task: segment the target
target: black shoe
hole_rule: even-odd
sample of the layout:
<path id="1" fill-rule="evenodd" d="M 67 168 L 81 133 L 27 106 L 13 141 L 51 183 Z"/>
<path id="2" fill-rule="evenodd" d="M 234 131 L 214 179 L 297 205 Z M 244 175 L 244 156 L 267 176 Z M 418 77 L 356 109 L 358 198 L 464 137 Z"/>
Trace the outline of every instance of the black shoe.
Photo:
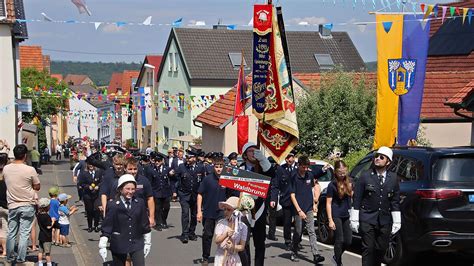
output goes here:
<path id="1" fill-rule="evenodd" d="M 204 258 L 202 258 L 201 261 L 201 265 L 206 266 L 210 265 L 209 264 L 208 259 Z"/>
<path id="2" fill-rule="evenodd" d="M 180 239 L 183 244 L 187 244 L 188 242 L 188 237 L 181 237 L 181 239 Z"/>
<path id="3" fill-rule="evenodd" d="M 163 227 L 162 229 L 162 225 L 156 225 L 155 228 L 155 230 L 160 231 L 162 231 Z"/>
<path id="4" fill-rule="evenodd" d="M 325 259 L 324 257 L 318 254 L 313 256 L 313 260 L 315 264 L 316 265 L 324 261 Z"/>
<path id="5" fill-rule="evenodd" d="M 273 235 L 269 236 L 266 238 L 269 240 L 275 241 L 278 241 L 278 238 Z"/>
<path id="6" fill-rule="evenodd" d="M 302 250 L 303 248 L 301 244 L 299 243 L 297 247 L 299 249 L 297 250 Z"/>
<path id="7" fill-rule="evenodd" d="M 89 233 L 93 231 L 93 228 L 88 228 L 87 230 Z"/>
<path id="8" fill-rule="evenodd" d="M 291 261 L 295 262 L 299 262 L 299 260 L 296 253 L 292 252 L 291 255 L 291 259 L 290 257 Z"/>
<path id="9" fill-rule="evenodd" d="M 195 235 L 190 235 L 189 238 L 190 241 L 197 241 L 197 236 Z"/>
<path id="10" fill-rule="evenodd" d="M 94 229 L 95 232 L 100 232 L 101 231 L 99 227 L 97 225 Z"/>
<path id="11" fill-rule="evenodd" d="M 162 227 L 162 229 L 168 229 L 169 227 L 166 223 L 161 225 Z"/>
<path id="12" fill-rule="evenodd" d="M 291 242 L 287 242 L 286 244 L 285 242 L 286 251 L 291 251 L 292 246 Z"/>

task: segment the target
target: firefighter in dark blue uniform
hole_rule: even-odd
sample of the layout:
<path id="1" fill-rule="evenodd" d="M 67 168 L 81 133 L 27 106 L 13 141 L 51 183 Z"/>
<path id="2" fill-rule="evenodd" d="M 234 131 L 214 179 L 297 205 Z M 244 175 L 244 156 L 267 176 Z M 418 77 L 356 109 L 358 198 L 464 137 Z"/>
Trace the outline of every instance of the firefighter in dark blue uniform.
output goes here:
<path id="1" fill-rule="evenodd" d="M 107 242 L 110 241 L 110 249 L 112 253 L 113 260 L 112 265 L 125 265 L 128 256 L 130 256 L 134 266 L 145 266 L 145 258 L 148 254 L 151 248 L 151 230 L 144 201 L 134 195 L 137 184 L 133 175 L 126 174 L 119 178 L 116 198 L 108 203 L 106 216 L 102 224 L 102 234 L 99 243 L 99 252 L 105 263 L 107 256 Z"/>
<path id="2" fill-rule="evenodd" d="M 186 157 L 186 162 L 178 166 L 178 168 L 174 171 L 177 178 L 177 192 L 181 208 L 181 219 L 182 227 L 181 242 L 185 244 L 189 242 L 187 240 L 196 241 L 198 236 L 195 235 L 195 231 L 197 223 L 197 195 L 199 186 L 204 176 L 205 171 L 203 167 L 196 164 L 196 155 L 193 151 L 189 150 Z"/>
<path id="3" fill-rule="evenodd" d="M 353 207 L 350 218 L 352 231 L 360 232 L 362 240 L 362 265 L 367 266 L 381 265 L 383 257 L 388 246 L 391 234 L 396 234 L 401 227 L 400 200 L 400 196 L 399 183 L 396 174 L 392 172 L 388 172 L 388 168 L 392 160 L 393 152 L 390 148 L 384 147 L 380 147 L 375 154 L 373 161 L 373 168 L 368 171 L 363 173 L 356 184 L 353 199 Z"/>
<path id="4" fill-rule="evenodd" d="M 156 230 L 161 231 L 168 228 L 167 221 L 168 214 L 170 209 L 170 204 L 171 196 L 176 193 L 173 185 L 170 181 L 168 174 L 170 170 L 169 166 L 165 162 L 165 158 L 166 156 L 160 153 L 153 152 L 150 154 L 151 164 L 145 168 L 145 174 L 152 186 L 153 194 L 155 202 L 155 206 Z"/>
<path id="5" fill-rule="evenodd" d="M 99 233 L 99 227 L 100 212 L 99 208 L 100 204 L 99 191 L 101 184 L 102 179 L 103 171 L 99 169 L 90 164 L 87 164 L 87 168 L 80 172 L 78 179 L 78 184 L 83 190 L 83 198 L 86 214 L 88 226 L 88 232 L 92 232 L 94 230 Z"/>

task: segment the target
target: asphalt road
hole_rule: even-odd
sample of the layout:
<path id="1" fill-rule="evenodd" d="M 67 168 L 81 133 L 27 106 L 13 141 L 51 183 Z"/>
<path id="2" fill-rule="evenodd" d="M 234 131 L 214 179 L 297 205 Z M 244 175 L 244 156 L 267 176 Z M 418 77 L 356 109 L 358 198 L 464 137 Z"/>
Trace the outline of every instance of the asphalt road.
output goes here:
<path id="1" fill-rule="evenodd" d="M 103 264 L 98 252 L 99 233 L 90 233 L 86 232 L 87 226 L 83 206 L 80 202 L 75 203 L 77 196 L 75 185 L 72 181 L 69 165 L 65 160 L 52 165 L 46 165 L 42 167 L 44 173 L 40 177 L 42 184 L 41 196 L 45 196 L 50 185 L 58 184 L 63 192 L 74 195 L 70 202 L 79 206 L 79 212 L 71 218 L 71 237 L 74 244 L 72 249 L 64 249 L 58 248 L 57 262 L 61 265 L 99 265 Z M 146 260 L 147 265 L 199 265 L 201 257 L 201 243 L 202 225 L 198 224 L 197 230 L 198 240 L 183 244 L 178 239 L 181 232 L 180 217 L 180 208 L 178 203 L 172 203 L 168 221 L 170 228 L 165 231 L 152 231 L 152 250 Z M 303 237 L 303 249 L 300 253 L 300 262 L 294 264 L 290 259 L 290 253 L 284 249 L 282 233 L 282 227 L 277 227 L 277 234 L 279 241 L 266 241 L 266 265 L 287 265 L 291 264 L 304 265 L 313 265 L 311 253 L 307 236 Z M 445 254 L 437 255 L 429 254 L 427 255 L 419 256 L 416 265 L 473 265 L 464 262 L 457 256 L 453 254 Z M 354 239 L 352 247 L 343 256 L 343 265 L 361 265 L 360 246 L 360 240 Z M 327 260 L 320 265 L 332 265 L 331 258 L 333 254 L 332 246 L 319 243 L 318 247 L 321 253 Z M 216 251 L 212 246 L 211 255 Z M 253 246 L 251 248 L 252 256 L 254 253 Z M 56 252 L 53 250 L 53 260 Z M 111 259 L 110 253 L 108 259 Z"/>

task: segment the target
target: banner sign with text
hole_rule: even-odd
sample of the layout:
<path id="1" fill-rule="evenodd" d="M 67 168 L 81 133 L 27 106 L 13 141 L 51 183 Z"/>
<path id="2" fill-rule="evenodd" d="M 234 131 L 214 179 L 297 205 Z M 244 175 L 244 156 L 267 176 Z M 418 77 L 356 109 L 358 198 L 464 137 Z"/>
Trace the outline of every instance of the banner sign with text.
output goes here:
<path id="1" fill-rule="evenodd" d="M 228 188 L 239 191 L 244 192 L 262 198 L 266 198 L 268 193 L 271 178 L 260 174 L 245 170 L 237 168 L 226 166 L 223 170 L 219 180 L 219 184 Z"/>

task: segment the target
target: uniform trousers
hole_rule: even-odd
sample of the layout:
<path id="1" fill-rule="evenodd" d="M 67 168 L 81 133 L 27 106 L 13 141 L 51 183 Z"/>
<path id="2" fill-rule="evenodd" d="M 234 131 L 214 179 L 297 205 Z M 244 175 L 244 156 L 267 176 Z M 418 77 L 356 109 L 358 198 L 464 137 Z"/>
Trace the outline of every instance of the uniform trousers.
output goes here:
<path id="1" fill-rule="evenodd" d="M 132 261 L 133 266 L 145 266 L 144 250 L 142 249 L 137 251 L 127 254 L 121 254 L 112 252 L 112 259 L 113 257 L 112 265 L 115 266 L 125 266 L 126 261 L 127 257 L 129 254 Z"/>
<path id="2" fill-rule="evenodd" d="M 99 203 L 98 200 L 98 196 L 94 197 L 92 197 L 88 195 L 84 195 L 83 198 L 84 205 L 86 213 L 87 218 L 88 228 L 92 228 L 92 226 L 97 227 L 99 224 L 100 212 L 98 208 Z"/>
<path id="3" fill-rule="evenodd" d="M 208 260 L 210 256 L 212 241 L 216 224 L 217 220 L 218 219 L 208 218 L 203 218 L 203 225 L 202 246 L 202 258 Z"/>
<path id="4" fill-rule="evenodd" d="M 167 220 L 170 209 L 170 197 L 163 198 L 159 198 L 155 197 L 155 210 L 156 224 L 159 225 L 167 225 Z"/>
<path id="5" fill-rule="evenodd" d="M 276 206 L 273 208 L 270 207 L 268 211 L 269 224 L 269 228 L 268 233 L 269 238 L 274 238 L 275 236 L 276 228 L 277 210 L 277 206 Z"/>
<path id="6" fill-rule="evenodd" d="M 192 199 L 187 200 L 183 199 L 180 195 L 181 215 L 182 233 L 182 237 L 187 237 L 195 235 L 195 231 L 197 223 L 197 204 L 196 200 Z"/>
<path id="7" fill-rule="evenodd" d="M 291 243 L 291 230 L 293 214 L 292 207 L 290 206 L 286 207 L 282 207 L 283 217 L 283 233 L 285 244 L 287 244 Z"/>
<path id="8" fill-rule="evenodd" d="M 253 228 L 251 228 L 252 235 L 253 239 L 253 243 L 255 247 L 255 266 L 264 266 L 265 254 L 266 247 L 265 249 L 266 231 L 266 218 L 265 220 L 267 210 L 265 208 L 265 210 L 260 217 L 255 223 Z"/>
<path id="9" fill-rule="evenodd" d="M 383 225 L 379 224 L 374 225 L 364 222 L 360 222 L 359 230 L 361 234 L 362 244 L 362 266 L 380 266 L 386 250 L 388 248 L 390 236 L 392 225 L 390 224 Z"/>

